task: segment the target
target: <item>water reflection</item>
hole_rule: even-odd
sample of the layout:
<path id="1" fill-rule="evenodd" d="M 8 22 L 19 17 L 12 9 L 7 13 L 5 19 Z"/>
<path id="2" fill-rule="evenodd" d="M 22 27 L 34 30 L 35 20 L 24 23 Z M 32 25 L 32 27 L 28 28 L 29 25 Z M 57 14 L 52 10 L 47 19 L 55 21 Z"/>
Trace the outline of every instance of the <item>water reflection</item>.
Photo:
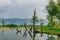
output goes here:
<path id="1" fill-rule="evenodd" d="M 17 30 L 16 34 L 21 33 L 21 30 L 15 29 Z"/>
<path id="2" fill-rule="evenodd" d="M 23 35 L 23 37 L 26 37 L 27 35 L 26 29 Z"/>
<path id="3" fill-rule="evenodd" d="M 52 37 L 50 34 L 47 40 L 57 40 L 57 36 L 56 35 L 52 35 Z"/>
<path id="4" fill-rule="evenodd" d="M 0 36 L 1 40 L 7 40 L 6 35 L 5 37 L 4 33 L 2 29 Z"/>
<path id="5" fill-rule="evenodd" d="M 19 31 L 17 35 L 16 34 L 17 31 L 16 30 L 12 30 L 7 32 L 0 31 L 0 40 L 32 40 L 33 39 L 32 36 L 33 38 L 33 33 L 31 32 L 27 32 L 29 31 L 28 29 L 26 33 L 27 33 L 27 36 L 23 37 L 25 30 L 23 29 L 22 28 L 21 33 Z M 48 36 L 48 34 L 44 34 L 43 32 L 42 38 L 40 33 L 37 33 L 35 39 L 36 40 L 51 40 L 51 35 Z M 53 35 L 52 40 L 57 40 L 57 36 L 55 35 Z M 59 40 L 59 37 L 58 38 Z"/>
<path id="6" fill-rule="evenodd" d="M 57 40 L 60 40 L 60 35 L 57 35 Z"/>
<path id="7" fill-rule="evenodd" d="M 32 36 L 31 31 L 28 31 L 28 33 L 32 39 Z"/>
<path id="8" fill-rule="evenodd" d="M 24 26 L 25 30 L 23 36 L 23 37 L 27 36 L 27 23 L 24 22 Z"/>

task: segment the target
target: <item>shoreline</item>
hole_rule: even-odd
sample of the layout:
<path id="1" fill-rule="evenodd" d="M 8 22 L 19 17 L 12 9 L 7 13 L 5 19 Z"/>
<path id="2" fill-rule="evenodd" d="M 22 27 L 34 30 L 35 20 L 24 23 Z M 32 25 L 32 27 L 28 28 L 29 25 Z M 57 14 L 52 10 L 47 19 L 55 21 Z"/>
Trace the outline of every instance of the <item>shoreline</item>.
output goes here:
<path id="1" fill-rule="evenodd" d="M 18 29 L 19 30 L 24 29 L 24 27 L 17 27 L 13 28 L 7 27 L 0 27 L 0 31 L 5 32 L 5 31 L 9 31 Z M 44 31 L 42 32 L 49 33 L 56 34 L 60 34 L 60 32 L 53 30 L 47 30 L 49 31 L 41 29 Z M 39 29 L 38 29 L 39 31 L 41 30 Z M 28 29 L 29 29 L 29 28 L 28 27 Z"/>
<path id="2" fill-rule="evenodd" d="M 16 27 L 14 28 L 4 27 L 0 27 L 0 31 L 4 31 L 2 32 L 14 30 L 19 29 L 17 30 L 24 29 L 22 26 L 22 28 Z"/>
<path id="3" fill-rule="evenodd" d="M 8 27 L 2 27 L 1 26 L 0 31 L 5 32 L 3 31 L 8 31 L 12 30 Z"/>

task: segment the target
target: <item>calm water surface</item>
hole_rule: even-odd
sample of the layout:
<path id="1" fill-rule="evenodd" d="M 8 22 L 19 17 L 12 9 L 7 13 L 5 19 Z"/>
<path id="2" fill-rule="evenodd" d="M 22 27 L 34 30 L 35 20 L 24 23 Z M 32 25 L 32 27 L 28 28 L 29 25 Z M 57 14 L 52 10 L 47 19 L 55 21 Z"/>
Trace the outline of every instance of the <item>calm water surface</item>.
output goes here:
<path id="1" fill-rule="evenodd" d="M 23 37 L 24 31 L 22 28 L 21 33 L 16 34 L 17 31 L 16 30 L 12 30 L 7 32 L 1 32 L 0 30 L 0 40 L 32 40 L 32 38 L 30 37 L 28 33 L 27 32 L 27 36 L 25 37 Z M 47 40 L 48 39 L 48 35 L 47 34 L 43 34 L 42 38 L 40 34 L 37 34 L 35 38 L 35 40 Z"/>

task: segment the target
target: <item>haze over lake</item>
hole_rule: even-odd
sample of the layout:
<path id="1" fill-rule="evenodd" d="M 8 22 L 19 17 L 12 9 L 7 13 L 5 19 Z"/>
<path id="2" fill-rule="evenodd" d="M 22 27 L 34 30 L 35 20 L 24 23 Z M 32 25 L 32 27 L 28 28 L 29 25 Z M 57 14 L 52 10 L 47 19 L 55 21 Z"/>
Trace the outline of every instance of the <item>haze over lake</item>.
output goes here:
<path id="1" fill-rule="evenodd" d="M 25 19 L 13 18 L 8 18 L 10 19 L 4 19 L 5 23 L 6 24 L 14 24 L 21 25 L 19 24 L 23 25 L 25 21 L 27 24 L 31 24 L 31 20 L 33 19 Z M 47 20 L 43 20 L 43 23 L 46 24 L 49 22 Z M 0 21 L 0 25 L 2 25 L 2 21 L 1 23 L 2 19 L 1 17 Z M 38 22 L 39 25 L 41 23 L 39 22 Z M 36 24 L 37 24 L 37 23 L 36 23 Z"/>

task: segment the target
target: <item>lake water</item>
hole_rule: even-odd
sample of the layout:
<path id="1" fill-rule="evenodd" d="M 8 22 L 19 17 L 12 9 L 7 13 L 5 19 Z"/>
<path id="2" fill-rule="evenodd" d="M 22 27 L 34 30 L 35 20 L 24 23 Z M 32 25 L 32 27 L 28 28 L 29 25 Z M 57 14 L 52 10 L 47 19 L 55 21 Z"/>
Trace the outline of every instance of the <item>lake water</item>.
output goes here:
<path id="1" fill-rule="evenodd" d="M 22 29 L 21 32 L 21 33 L 16 34 L 17 31 L 15 30 L 8 31 L 2 32 L 0 30 L 0 40 L 33 40 L 29 35 L 27 32 L 27 36 L 23 37 L 24 31 L 26 31 Z M 40 33 L 36 35 L 35 40 L 47 40 L 48 39 L 48 35 L 47 34 L 43 34 L 42 38 L 40 34 Z"/>

